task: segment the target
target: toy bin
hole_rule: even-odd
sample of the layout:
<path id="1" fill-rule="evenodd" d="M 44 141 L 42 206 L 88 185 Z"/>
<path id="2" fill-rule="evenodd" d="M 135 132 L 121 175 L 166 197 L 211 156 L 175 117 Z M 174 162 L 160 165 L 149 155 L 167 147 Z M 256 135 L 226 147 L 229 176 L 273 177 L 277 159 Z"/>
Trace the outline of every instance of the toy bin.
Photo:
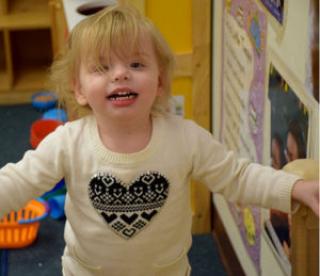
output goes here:
<path id="1" fill-rule="evenodd" d="M 49 134 L 54 131 L 57 127 L 63 124 L 63 122 L 57 120 L 43 119 L 39 119 L 32 123 L 30 133 L 30 143 L 32 147 L 32 148 L 36 148 L 41 141 Z"/>
<path id="2" fill-rule="evenodd" d="M 18 211 L 13 211 L 11 212 L 0 220 L 0 248 L 5 248 L 5 249 L 26 247 L 34 242 L 38 234 L 38 230 L 40 225 L 40 221 L 48 215 L 48 205 L 44 200 L 38 199 L 36 200 L 32 200 L 28 202 L 26 206 Z"/>

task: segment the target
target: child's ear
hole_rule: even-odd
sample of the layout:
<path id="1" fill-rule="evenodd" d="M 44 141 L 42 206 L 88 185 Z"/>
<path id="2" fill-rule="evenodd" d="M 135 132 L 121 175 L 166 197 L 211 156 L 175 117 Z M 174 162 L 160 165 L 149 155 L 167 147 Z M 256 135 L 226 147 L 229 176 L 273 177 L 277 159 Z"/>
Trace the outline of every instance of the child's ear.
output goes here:
<path id="1" fill-rule="evenodd" d="M 73 91 L 77 102 L 79 103 L 77 104 L 84 106 L 88 104 L 87 100 L 85 96 L 82 92 L 81 84 L 80 83 L 78 79 L 73 79 L 71 85 Z"/>

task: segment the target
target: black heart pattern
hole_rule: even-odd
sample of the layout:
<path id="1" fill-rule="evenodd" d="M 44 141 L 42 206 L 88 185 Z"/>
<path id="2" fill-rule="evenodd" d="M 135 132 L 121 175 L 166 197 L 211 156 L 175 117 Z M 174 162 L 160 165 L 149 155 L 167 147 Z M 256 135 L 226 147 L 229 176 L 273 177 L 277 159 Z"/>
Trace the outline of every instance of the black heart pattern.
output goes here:
<path id="1" fill-rule="evenodd" d="M 131 238 L 141 231 L 159 212 L 159 211 L 164 204 L 168 196 L 169 184 L 168 180 L 158 172 L 148 172 L 141 175 L 129 185 L 126 185 L 109 173 L 105 173 L 99 172 L 91 178 L 89 185 L 89 197 L 94 207 L 114 232 L 126 239 Z"/>

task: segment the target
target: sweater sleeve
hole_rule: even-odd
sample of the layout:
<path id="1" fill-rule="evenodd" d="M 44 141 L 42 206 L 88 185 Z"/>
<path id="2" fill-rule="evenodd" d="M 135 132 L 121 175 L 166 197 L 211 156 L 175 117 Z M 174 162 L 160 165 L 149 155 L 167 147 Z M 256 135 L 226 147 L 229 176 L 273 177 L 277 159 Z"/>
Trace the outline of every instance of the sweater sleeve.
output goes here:
<path id="1" fill-rule="evenodd" d="M 185 136 L 190 137 L 188 149 L 192 144 L 192 174 L 193 178 L 207 185 L 212 192 L 221 194 L 229 201 L 247 205 L 254 205 L 266 208 L 272 208 L 287 212 L 291 211 L 291 191 L 294 184 L 299 178 L 293 175 L 280 171 L 274 170 L 273 168 L 250 162 L 246 159 L 238 158 L 234 152 L 228 150 L 220 143 L 213 138 L 212 134 L 201 128 L 193 123 L 190 123 L 189 133 Z"/>
<path id="2" fill-rule="evenodd" d="M 39 145 L 36 150 L 30 150 L 26 152 L 21 160 L 15 164 L 9 163 L 0 170 L 0 218 L 12 210 L 17 210 L 25 205 L 30 199 L 37 197 L 50 190 L 57 182 L 63 178 L 63 134 L 63 127 L 59 127 L 52 133 L 45 138 Z"/>

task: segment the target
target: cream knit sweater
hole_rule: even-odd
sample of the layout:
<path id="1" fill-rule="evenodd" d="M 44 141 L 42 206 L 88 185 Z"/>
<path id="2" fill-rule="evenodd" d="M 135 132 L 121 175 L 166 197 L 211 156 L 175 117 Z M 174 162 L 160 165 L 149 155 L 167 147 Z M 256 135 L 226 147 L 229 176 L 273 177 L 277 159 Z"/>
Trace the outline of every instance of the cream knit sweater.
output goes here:
<path id="1" fill-rule="evenodd" d="M 188 275 L 190 271 L 187 256 L 191 243 L 191 219 L 190 192 L 189 181 L 191 177 L 206 184 L 212 192 L 223 194 L 228 200 L 244 204 L 252 204 L 289 212 L 291 207 L 291 189 L 297 177 L 237 158 L 234 153 L 228 151 L 207 132 L 192 122 L 172 115 L 154 116 L 152 137 L 146 148 L 133 154 L 121 154 L 109 151 L 101 143 L 94 118 L 90 116 L 65 124 L 43 140 L 36 150 L 26 152 L 22 160 L 16 164 L 8 164 L 0 170 L 0 218 L 11 210 L 20 208 L 30 199 L 39 196 L 53 187 L 63 177 L 67 185 L 67 195 L 65 209 L 67 220 L 65 230 L 66 248 L 62 259 L 64 275 L 116 275 L 121 276 L 160 275 L 171 276 Z"/>

